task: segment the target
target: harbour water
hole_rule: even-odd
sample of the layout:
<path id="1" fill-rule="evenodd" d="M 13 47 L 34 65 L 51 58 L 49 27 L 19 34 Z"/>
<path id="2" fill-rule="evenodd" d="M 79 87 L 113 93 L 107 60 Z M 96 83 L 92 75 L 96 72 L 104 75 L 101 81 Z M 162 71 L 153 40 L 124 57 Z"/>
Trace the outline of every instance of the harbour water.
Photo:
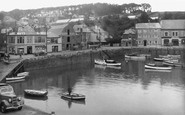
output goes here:
<path id="1" fill-rule="evenodd" d="M 11 83 L 15 90 L 16 94 L 20 95 L 24 97 L 24 89 L 44 89 L 48 90 L 48 97 L 41 99 L 34 99 L 24 98 L 26 105 L 30 106 L 49 113 L 53 111 L 58 115 L 100 115 L 104 114 L 109 115 L 175 115 L 185 115 L 185 68 L 179 68 L 181 67 L 174 68 L 170 71 L 146 71 L 144 68 L 145 61 L 129 61 L 127 62 L 122 62 L 122 67 L 108 67 L 97 65 L 86 64 L 82 65 L 76 65 L 72 67 L 69 67 L 64 70 L 62 67 L 52 68 L 37 70 L 33 70 L 29 71 L 31 75 L 24 81 L 15 83 Z M 71 87 L 73 92 L 74 92 L 86 95 L 85 101 L 73 101 L 65 100 L 61 98 L 61 93 L 66 92 L 68 87 Z"/>

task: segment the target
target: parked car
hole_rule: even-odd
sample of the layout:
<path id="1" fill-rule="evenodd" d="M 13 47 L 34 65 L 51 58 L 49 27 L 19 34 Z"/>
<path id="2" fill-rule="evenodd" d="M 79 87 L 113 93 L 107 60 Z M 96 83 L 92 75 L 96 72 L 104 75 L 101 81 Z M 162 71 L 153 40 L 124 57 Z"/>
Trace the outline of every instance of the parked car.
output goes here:
<path id="1" fill-rule="evenodd" d="M 0 83 L 0 109 L 2 113 L 4 113 L 8 110 L 12 109 L 16 109 L 21 110 L 24 104 L 24 102 L 23 98 L 16 96 L 15 92 L 14 91 L 12 86 L 8 84 L 4 83 Z"/>
<path id="2" fill-rule="evenodd" d="M 44 50 L 40 50 L 42 51 L 35 52 L 34 55 L 36 56 L 40 56 L 47 55 L 47 52 Z"/>

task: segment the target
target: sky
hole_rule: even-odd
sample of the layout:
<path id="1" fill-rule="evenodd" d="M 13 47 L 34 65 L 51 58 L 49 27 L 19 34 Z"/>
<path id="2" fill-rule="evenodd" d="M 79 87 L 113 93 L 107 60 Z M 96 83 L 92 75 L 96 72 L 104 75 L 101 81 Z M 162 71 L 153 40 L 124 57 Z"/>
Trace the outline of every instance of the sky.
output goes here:
<path id="1" fill-rule="evenodd" d="M 1 11 L 10 11 L 16 9 L 34 9 L 48 7 L 68 6 L 73 5 L 85 4 L 94 3 L 103 3 L 116 4 L 120 5 L 124 4 L 133 3 L 139 4 L 144 3 L 149 3 L 152 7 L 152 11 L 185 11 L 185 0 L 0 0 L 1 1 L 0 10 Z"/>

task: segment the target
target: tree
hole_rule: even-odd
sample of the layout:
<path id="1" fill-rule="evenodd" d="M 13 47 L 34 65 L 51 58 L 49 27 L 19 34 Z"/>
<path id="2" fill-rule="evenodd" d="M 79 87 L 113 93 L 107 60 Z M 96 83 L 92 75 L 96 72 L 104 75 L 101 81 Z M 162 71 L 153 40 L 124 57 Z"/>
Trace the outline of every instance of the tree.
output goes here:
<path id="1" fill-rule="evenodd" d="M 141 6 L 144 12 L 151 12 L 151 5 L 147 3 L 142 3 Z"/>
<path id="2" fill-rule="evenodd" d="M 147 13 L 146 12 L 142 12 L 142 13 L 138 20 L 139 23 L 147 23 L 151 20 Z"/>

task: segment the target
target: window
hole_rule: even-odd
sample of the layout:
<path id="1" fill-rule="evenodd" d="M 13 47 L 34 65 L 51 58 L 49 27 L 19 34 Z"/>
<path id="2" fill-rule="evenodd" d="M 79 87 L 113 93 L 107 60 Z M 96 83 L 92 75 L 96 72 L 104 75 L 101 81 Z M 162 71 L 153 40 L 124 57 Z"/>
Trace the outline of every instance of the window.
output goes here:
<path id="1" fill-rule="evenodd" d="M 35 37 L 35 43 L 44 43 L 45 42 L 45 38 L 43 37 L 37 36 L 39 37 Z"/>
<path id="2" fill-rule="evenodd" d="M 178 36 L 178 32 L 172 32 L 173 37 L 174 36 Z"/>
<path id="3" fill-rule="evenodd" d="M 138 38 L 142 38 L 142 34 L 138 34 Z"/>
<path id="4" fill-rule="evenodd" d="M 68 28 L 67 33 L 67 35 L 70 35 L 70 30 Z"/>
<path id="5" fill-rule="evenodd" d="M 9 39 L 9 43 L 15 43 L 15 38 L 14 37 L 10 37 Z"/>
<path id="6" fill-rule="evenodd" d="M 164 32 L 164 36 L 169 36 L 169 33 L 168 32 Z"/>
<path id="7" fill-rule="evenodd" d="M 32 43 L 32 36 L 27 36 L 27 43 Z"/>
<path id="8" fill-rule="evenodd" d="M 70 37 L 67 37 L 67 42 L 70 42 Z"/>
<path id="9" fill-rule="evenodd" d="M 52 38 L 51 41 L 51 43 L 58 43 L 58 39 L 56 38 Z"/>
<path id="10" fill-rule="evenodd" d="M 138 30 L 138 33 L 142 33 L 142 31 L 140 30 Z"/>
<path id="11" fill-rule="evenodd" d="M 21 36 L 17 38 L 17 43 L 24 43 L 24 38 L 25 37 Z"/>

